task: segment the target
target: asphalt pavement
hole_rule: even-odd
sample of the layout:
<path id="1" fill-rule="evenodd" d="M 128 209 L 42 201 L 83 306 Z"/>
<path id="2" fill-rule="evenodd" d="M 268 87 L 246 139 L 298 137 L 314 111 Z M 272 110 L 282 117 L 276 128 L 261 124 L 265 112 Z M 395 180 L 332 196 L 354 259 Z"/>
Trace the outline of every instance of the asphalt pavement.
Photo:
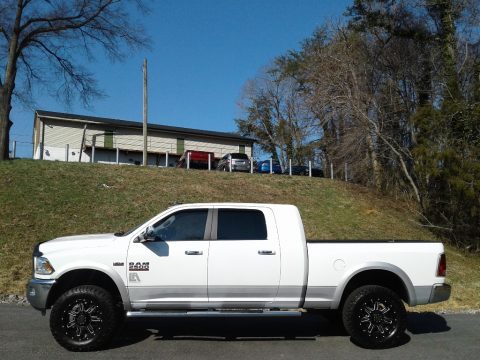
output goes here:
<path id="1" fill-rule="evenodd" d="M 167 318 L 152 320 L 128 320 L 119 332 L 108 349 L 91 353 L 71 353 L 59 346 L 51 336 L 48 323 L 48 314 L 44 317 L 38 312 L 27 306 L 0 304 L 0 359 L 110 359 L 247 359 L 251 360 L 258 359 L 387 359 L 453 359 L 457 360 L 478 359 L 480 355 L 480 315 L 455 314 L 441 315 L 430 313 L 410 313 L 408 317 L 408 330 L 401 345 L 393 349 L 370 350 L 357 347 L 346 334 L 336 328 L 321 314 L 305 314 L 300 317 L 266 318 Z"/>

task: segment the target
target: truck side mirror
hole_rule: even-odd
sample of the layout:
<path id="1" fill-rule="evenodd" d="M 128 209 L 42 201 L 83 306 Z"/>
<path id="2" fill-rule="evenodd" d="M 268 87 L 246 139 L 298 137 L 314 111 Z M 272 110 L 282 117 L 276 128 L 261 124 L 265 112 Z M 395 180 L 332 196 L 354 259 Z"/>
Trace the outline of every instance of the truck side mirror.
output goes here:
<path id="1" fill-rule="evenodd" d="M 154 228 L 151 226 L 150 226 L 136 238 L 134 239 L 134 243 L 139 243 L 152 242 L 156 240 L 156 237 L 154 232 Z"/>

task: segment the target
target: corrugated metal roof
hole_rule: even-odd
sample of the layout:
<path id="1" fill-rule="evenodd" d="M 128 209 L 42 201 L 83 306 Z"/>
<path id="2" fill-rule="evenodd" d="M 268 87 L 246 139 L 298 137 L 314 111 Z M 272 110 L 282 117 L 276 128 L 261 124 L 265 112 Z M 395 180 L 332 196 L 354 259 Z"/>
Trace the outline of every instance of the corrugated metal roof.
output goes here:
<path id="1" fill-rule="evenodd" d="M 57 112 L 41 110 L 36 110 L 36 114 L 40 117 L 58 119 L 69 121 L 84 122 L 113 125 L 121 127 L 138 128 L 142 128 L 144 123 L 140 122 L 125 120 L 91 116 Z M 148 129 L 162 131 L 170 133 L 198 135 L 210 137 L 234 139 L 252 143 L 256 140 L 239 135 L 234 133 L 230 133 L 195 129 L 148 123 Z"/>

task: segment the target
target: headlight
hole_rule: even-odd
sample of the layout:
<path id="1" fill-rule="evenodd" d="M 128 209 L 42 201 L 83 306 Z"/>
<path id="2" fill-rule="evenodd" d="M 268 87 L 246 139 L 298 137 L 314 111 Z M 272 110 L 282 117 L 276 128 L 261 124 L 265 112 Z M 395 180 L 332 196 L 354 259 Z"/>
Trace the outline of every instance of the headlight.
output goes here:
<path id="1" fill-rule="evenodd" d="M 41 275 L 49 275 L 53 273 L 55 271 L 53 267 L 50 263 L 48 259 L 44 257 L 36 257 L 35 260 L 35 273 Z"/>

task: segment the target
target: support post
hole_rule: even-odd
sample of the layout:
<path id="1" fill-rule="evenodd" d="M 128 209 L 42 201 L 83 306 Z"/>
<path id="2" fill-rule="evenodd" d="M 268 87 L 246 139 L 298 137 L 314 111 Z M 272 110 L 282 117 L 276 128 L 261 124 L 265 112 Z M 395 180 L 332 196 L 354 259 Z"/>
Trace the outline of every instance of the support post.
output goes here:
<path id="1" fill-rule="evenodd" d="M 84 127 L 81 142 L 81 144 L 79 156 L 79 162 L 81 162 L 83 150 L 85 145 L 85 141 L 87 126 L 87 124 L 84 125 Z"/>
<path id="2" fill-rule="evenodd" d="M 289 159 L 289 176 L 292 176 L 292 161 L 293 160 Z"/>
<path id="3" fill-rule="evenodd" d="M 166 167 L 170 166 L 169 165 L 169 153 L 167 150 L 165 157 L 166 155 L 165 166 Z"/>
<path id="4" fill-rule="evenodd" d="M 187 169 L 190 169 L 190 154 L 192 153 L 188 152 L 187 153 Z"/>
<path id="5" fill-rule="evenodd" d="M 95 161 L 95 146 L 96 145 L 92 144 L 92 152 L 91 163 L 94 163 Z"/>
<path id="6" fill-rule="evenodd" d="M 69 162 L 69 144 L 66 144 L 65 147 L 65 162 Z"/>
<path id="7" fill-rule="evenodd" d="M 117 146 L 116 151 L 116 164 L 119 165 L 120 150 Z"/>
<path id="8" fill-rule="evenodd" d="M 211 169 L 211 155 L 209 152 L 208 157 L 208 171 L 212 170 Z"/>
<path id="9" fill-rule="evenodd" d="M 232 172 L 232 157 L 233 156 L 229 155 L 229 172 Z"/>
<path id="10" fill-rule="evenodd" d="M 333 162 L 331 162 L 330 165 L 330 176 L 332 180 L 334 179 L 333 168 Z"/>
<path id="11" fill-rule="evenodd" d="M 312 163 L 310 159 L 308 163 L 309 169 L 309 177 L 312 177 Z"/>
<path id="12" fill-rule="evenodd" d="M 270 158 L 270 174 L 273 174 L 273 160 L 274 159 Z"/>
<path id="13" fill-rule="evenodd" d="M 42 121 L 42 130 L 41 134 L 40 153 L 40 160 L 43 160 L 44 158 L 44 153 L 45 135 L 45 123 L 46 122 Z"/>
<path id="14" fill-rule="evenodd" d="M 16 157 L 16 147 L 17 141 L 15 140 L 13 141 L 12 150 L 12 158 L 15 159 Z"/>
<path id="15" fill-rule="evenodd" d="M 253 174 L 253 158 L 250 158 L 250 173 Z"/>

